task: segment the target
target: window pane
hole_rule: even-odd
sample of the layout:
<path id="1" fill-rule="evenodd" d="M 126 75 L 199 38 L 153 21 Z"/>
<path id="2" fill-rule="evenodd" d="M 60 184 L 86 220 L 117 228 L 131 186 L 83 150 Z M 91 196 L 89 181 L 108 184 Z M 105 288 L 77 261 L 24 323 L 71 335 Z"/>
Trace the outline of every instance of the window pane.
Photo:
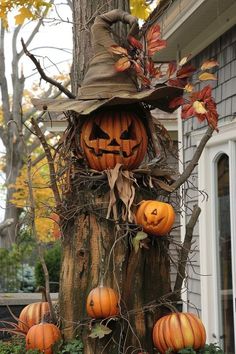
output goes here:
<path id="1" fill-rule="evenodd" d="M 230 213 L 229 183 L 229 160 L 227 154 L 222 154 L 218 161 L 217 166 L 218 192 L 218 224 L 219 236 L 218 241 L 219 276 L 218 280 L 219 288 L 219 292 L 221 327 L 221 336 L 223 343 L 223 348 L 226 354 L 234 354 L 234 335 L 233 312 L 233 302 L 232 279 L 231 247 Z"/>

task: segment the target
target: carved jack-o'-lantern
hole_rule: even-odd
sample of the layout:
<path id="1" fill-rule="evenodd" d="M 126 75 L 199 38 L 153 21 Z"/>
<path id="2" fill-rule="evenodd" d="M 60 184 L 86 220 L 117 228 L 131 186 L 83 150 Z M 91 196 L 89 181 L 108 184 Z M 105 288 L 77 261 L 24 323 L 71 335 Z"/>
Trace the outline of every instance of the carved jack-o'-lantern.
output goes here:
<path id="1" fill-rule="evenodd" d="M 143 226 L 144 231 L 150 234 L 155 235 L 159 235 L 161 236 L 167 234 L 171 229 L 173 225 L 175 218 L 175 213 L 173 208 L 170 204 L 158 201 L 152 200 L 142 201 L 136 213 L 136 219 L 137 223 Z"/>
<path id="2" fill-rule="evenodd" d="M 101 171 L 105 169 L 114 168 L 117 163 L 121 163 L 125 168 L 130 170 L 138 167 L 143 159 L 147 149 L 147 134 L 143 124 L 135 112 L 121 110 L 118 107 L 116 111 L 111 111 L 96 113 L 86 120 L 82 127 L 81 134 L 81 145 L 90 167 L 96 170 Z"/>

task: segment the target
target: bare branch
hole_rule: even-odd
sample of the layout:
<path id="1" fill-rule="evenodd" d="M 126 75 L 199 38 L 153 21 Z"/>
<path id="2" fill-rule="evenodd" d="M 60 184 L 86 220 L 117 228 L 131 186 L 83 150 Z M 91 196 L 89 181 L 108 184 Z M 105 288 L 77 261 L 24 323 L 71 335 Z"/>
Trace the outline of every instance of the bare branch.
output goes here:
<path id="1" fill-rule="evenodd" d="M 51 84 L 55 86 L 63 93 L 68 97 L 71 98 L 75 98 L 75 95 L 73 94 L 61 84 L 55 80 L 47 76 L 41 66 L 41 65 L 34 55 L 28 51 L 23 39 L 21 39 L 21 42 L 25 53 L 32 61 L 35 65 L 42 79 L 43 79 Z"/>
<path id="2" fill-rule="evenodd" d="M 209 126 L 207 130 L 203 136 L 194 154 L 192 159 L 184 171 L 180 176 L 171 186 L 173 189 L 173 191 L 179 188 L 183 183 L 187 181 L 187 180 L 190 176 L 192 172 L 197 165 L 203 150 L 206 144 L 212 135 L 214 130 L 213 128 Z"/>
<path id="3" fill-rule="evenodd" d="M 5 50 L 4 46 L 5 34 L 5 30 L 1 20 L 0 46 L 0 64 L 1 62 L 0 69 L 0 82 L 2 101 L 2 107 L 4 119 L 6 124 L 10 121 L 11 117 L 11 112 L 10 108 L 9 95 L 8 86 L 6 77 L 5 58 L 5 54 L 4 50 Z"/>
<path id="4" fill-rule="evenodd" d="M 50 174 L 50 178 L 51 186 L 54 196 L 57 207 L 61 206 L 61 198 L 56 180 L 56 173 L 53 158 L 50 150 L 46 140 L 43 134 L 36 121 L 32 118 L 31 123 L 34 129 L 36 134 L 42 145 L 48 162 Z"/>
<path id="5" fill-rule="evenodd" d="M 48 10 L 47 11 L 47 7 L 43 13 L 42 17 L 38 20 L 36 25 L 34 29 L 32 30 L 30 35 L 26 42 L 26 46 L 27 48 L 32 41 L 37 33 L 38 33 L 39 29 L 43 23 L 43 21 Z M 19 58 L 21 58 L 23 56 L 24 52 L 24 50 L 22 50 L 19 54 Z M 55 1 L 50 1 L 51 4 L 55 3 L 53 2 Z"/>
<path id="6" fill-rule="evenodd" d="M 185 271 L 189 252 L 190 252 L 192 240 L 193 232 L 193 230 L 195 226 L 201 211 L 200 207 L 197 205 L 195 205 L 191 216 L 187 225 L 186 226 L 186 231 L 184 240 L 183 245 L 180 252 L 178 263 L 177 271 L 177 275 L 174 287 L 174 291 L 178 294 L 180 294 L 184 278 L 185 278 Z"/>

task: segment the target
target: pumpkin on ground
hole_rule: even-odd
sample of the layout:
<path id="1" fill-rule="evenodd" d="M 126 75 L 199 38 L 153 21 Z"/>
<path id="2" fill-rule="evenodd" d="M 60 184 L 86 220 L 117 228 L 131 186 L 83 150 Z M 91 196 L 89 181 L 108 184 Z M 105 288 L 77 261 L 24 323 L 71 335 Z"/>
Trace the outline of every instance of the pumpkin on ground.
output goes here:
<path id="1" fill-rule="evenodd" d="M 59 328 L 53 324 L 45 323 L 41 323 L 31 327 L 26 336 L 26 349 L 28 350 L 33 349 L 37 349 L 41 351 L 45 354 L 52 354 L 53 352 L 52 347 L 57 341 L 61 339 L 61 334 Z"/>
<path id="2" fill-rule="evenodd" d="M 42 321 L 44 316 L 47 315 L 47 316 L 50 314 L 48 302 L 36 302 L 38 303 L 33 303 L 28 305 L 24 307 L 19 316 L 19 318 L 18 325 L 20 329 L 27 333 L 30 328 L 34 325 L 38 324 Z"/>
<path id="3" fill-rule="evenodd" d="M 145 200 L 147 201 L 142 201 L 138 208 L 136 212 L 136 223 L 142 225 L 144 231 L 150 234 L 155 235 L 159 235 L 161 236 L 167 234 L 171 229 L 174 223 L 175 217 L 175 213 L 173 208 L 170 204 L 158 201 L 152 200 Z"/>
<path id="4" fill-rule="evenodd" d="M 145 156 L 147 148 L 147 134 L 144 125 L 136 113 L 123 108 L 118 107 L 114 110 L 109 110 L 105 112 L 93 113 L 84 123 L 81 130 L 81 136 L 80 143 L 90 167 L 93 169 L 101 171 L 107 169 L 111 169 L 115 167 L 117 163 L 122 164 L 126 169 L 131 170 L 139 166 Z"/>
<path id="5" fill-rule="evenodd" d="M 155 346 L 162 354 L 166 352 L 170 348 L 176 352 L 184 348 L 191 347 L 195 350 L 197 350 L 205 346 L 206 338 L 206 334 L 204 326 L 201 320 L 195 315 L 191 313 L 172 313 L 161 318 L 157 321 L 153 329 L 153 341 Z"/>
<path id="6" fill-rule="evenodd" d="M 119 313 L 119 297 L 117 293 L 111 288 L 103 286 L 99 286 L 91 290 L 87 298 L 86 307 L 87 312 L 90 317 L 95 318 L 104 318 L 118 315 Z"/>

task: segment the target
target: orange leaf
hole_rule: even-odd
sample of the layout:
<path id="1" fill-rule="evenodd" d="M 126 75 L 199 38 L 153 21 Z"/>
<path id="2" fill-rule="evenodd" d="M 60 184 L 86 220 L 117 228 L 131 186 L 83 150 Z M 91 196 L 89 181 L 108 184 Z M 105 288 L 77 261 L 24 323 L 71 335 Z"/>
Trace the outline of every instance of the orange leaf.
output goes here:
<path id="1" fill-rule="evenodd" d="M 128 39 L 129 43 L 134 47 L 141 50 L 143 49 L 143 46 L 141 42 L 139 41 L 134 37 L 130 35 L 129 34 Z"/>
<path id="2" fill-rule="evenodd" d="M 147 42 L 158 39 L 160 36 L 160 26 L 157 24 L 153 26 L 148 30 L 146 38 Z"/>
<path id="3" fill-rule="evenodd" d="M 121 72 L 127 70 L 129 67 L 130 69 L 131 64 L 130 60 L 127 57 L 123 57 L 121 58 L 115 63 L 115 67 L 118 72 Z"/>
<path id="4" fill-rule="evenodd" d="M 190 93 L 193 91 L 194 86 L 191 84 L 189 83 L 185 85 L 184 90 L 185 92 Z"/>
<path id="5" fill-rule="evenodd" d="M 167 44 L 166 40 L 157 40 L 155 41 L 151 41 L 148 45 L 148 55 L 151 56 L 162 49 L 166 48 Z"/>
<path id="6" fill-rule="evenodd" d="M 207 60 L 204 62 L 203 63 L 201 67 L 201 70 L 205 70 L 210 69 L 214 67 L 219 66 L 219 63 L 215 60 L 211 59 L 213 60 Z"/>
<path id="7" fill-rule="evenodd" d="M 206 72 L 203 73 L 199 75 L 199 80 L 203 81 L 212 80 L 217 80 L 216 76 L 214 74 Z"/>
<path id="8" fill-rule="evenodd" d="M 116 54 L 128 56 L 128 54 L 127 49 L 124 48 L 117 45 L 112 45 L 109 49 L 110 52 L 114 54 Z"/>

